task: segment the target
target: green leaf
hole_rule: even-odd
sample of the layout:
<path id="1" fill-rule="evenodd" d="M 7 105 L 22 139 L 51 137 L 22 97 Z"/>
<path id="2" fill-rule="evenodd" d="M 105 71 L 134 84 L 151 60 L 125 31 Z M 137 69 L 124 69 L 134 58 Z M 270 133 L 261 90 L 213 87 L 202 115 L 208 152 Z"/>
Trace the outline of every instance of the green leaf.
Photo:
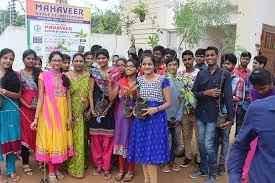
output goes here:
<path id="1" fill-rule="evenodd" d="M 213 27 L 226 25 L 230 23 L 230 19 L 231 15 L 237 13 L 236 7 L 231 4 L 230 0 L 187 0 L 180 5 L 178 9 L 176 9 L 175 16 L 175 22 L 177 31 L 182 37 L 183 41 L 191 47 L 195 46 L 200 41 L 207 31 L 209 27 Z"/>

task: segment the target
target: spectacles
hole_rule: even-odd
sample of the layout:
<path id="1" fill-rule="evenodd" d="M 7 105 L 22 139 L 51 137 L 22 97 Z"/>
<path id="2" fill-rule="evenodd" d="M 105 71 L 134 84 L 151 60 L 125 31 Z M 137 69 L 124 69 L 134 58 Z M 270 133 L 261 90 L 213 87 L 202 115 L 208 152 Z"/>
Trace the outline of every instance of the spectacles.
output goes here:
<path id="1" fill-rule="evenodd" d="M 133 65 L 126 65 L 126 68 L 135 68 L 135 66 Z"/>

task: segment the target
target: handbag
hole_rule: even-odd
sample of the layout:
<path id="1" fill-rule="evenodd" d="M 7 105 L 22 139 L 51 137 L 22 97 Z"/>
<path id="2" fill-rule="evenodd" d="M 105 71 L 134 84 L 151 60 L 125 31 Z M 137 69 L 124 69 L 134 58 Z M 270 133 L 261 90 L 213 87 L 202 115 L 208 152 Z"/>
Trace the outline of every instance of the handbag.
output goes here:
<path id="1" fill-rule="evenodd" d="M 223 96 L 223 93 L 222 93 L 219 95 L 218 102 L 218 111 L 219 109 L 218 114 L 217 123 L 216 125 L 219 129 L 226 121 L 227 117 L 227 113 L 224 109 L 224 106 L 221 105 L 221 96 Z M 221 76 L 221 80 L 219 88 L 222 92 L 222 89 L 224 84 L 224 82 L 225 78 L 224 73 L 225 72 L 223 69 Z"/>

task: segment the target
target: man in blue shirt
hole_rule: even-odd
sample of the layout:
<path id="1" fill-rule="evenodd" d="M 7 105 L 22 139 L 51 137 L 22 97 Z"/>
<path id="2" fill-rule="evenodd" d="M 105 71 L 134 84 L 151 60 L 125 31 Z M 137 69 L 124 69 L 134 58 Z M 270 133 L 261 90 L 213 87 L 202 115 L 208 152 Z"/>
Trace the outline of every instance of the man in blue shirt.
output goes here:
<path id="1" fill-rule="evenodd" d="M 217 166 L 217 155 L 216 148 L 217 144 L 216 139 L 216 132 L 217 120 L 219 112 L 219 106 L 225 105 L 227 112 L 226 121 L 222 124 L 218 126 L 222 129 L 224 129 L 231 126 L 233 121 L 233 109 L 231 80 L 231 76 L 229 72 L 221 69 L 217 64 L 219 53 L 217 48 L 213 47 L 208 47 L 206 50 L 206 61 L 208 65 L 208 69 L 201 70 L 197 76 L 193 87 L 193 91 L 197 99 L 196 115 L 197 119 L 197 123 L 199 139 L 199 149 L 201 158 L 200 169 L 198 172 L 194 172 L 191 176 L 191 178 L 196 178 L 200 176 L 208 176 L 207 183 L 212 183 L 216 182 Z"/>
<path id="2" fill-rule="evenodd" d="M 167 72 L 168 70 L 167 77 L 169 80 L 171 86 L 172 104 L 166 111 L 167 115 L 168 124 L 172 140 L 170 155 L 171 153 L 170 163 L 161 170 L 165 173 L 167 173 L 171 172 L 171 168 L 174 171 L 180 171 L 179 167 L 175 164 L 175 160 L 176 140 L 175 142 L 176 134 L 176 127 L 180 125 L 182 121 L 183 117 L 184 107 L 184 102 L 181 93 L 181 89 L 183 88 L 183 84 L 181 80 L 179 79 L 177 75 L 177 71 L 179 67 L 179 60 L 176 58 L 169 58 L 166 60 Z"/>
<path id="3" fill-rule="evenodd" d="M 249 183 L 270 183 L 275 182 L 274 176 L 275 172 L 275 145 L 274 141 L 275 137 L 275 96 L 272 96 L 265 99 L 254 101 L 250 106 L 246 114 L 245 120 L 235 142 L 232 146 L 230 153 L 228 163 L 229 183 L 241 183 L 242 169 L 245 159 L 250 148 L 250 142 L 255 139 L 255 136 L 259 138 L 258 144 L 255 155 L 250 168 L 249 175 Z"/>
<path id="4" fill-rule="evenodd" d="M 241 176 L 244 175 L 244 171 L 243 167 L 249 150 L 250 150 L 250 142 L 258 136 L 258 141 L 256 149 L 255 154 L 251 162 L 251 167 L 248 166 L 249 170 L 249 183 L 268 183 L 274 182 L 275 164 L 275 146 L 274 142 L 275 134 L 275 97 L 271 96 L 261 100 L 257 100 L 251 104 L 247 111 L 245 120 L 243 125 L 238 135 L 236 140 L 231 149 L 228 162 L 228 170 L 230 183 L 241 183 Z M 258 91 L 267 95 L 273 95 L 273 92 L 267 92 L 272 90 L 272 84 L 271 85 L 268 83 L 272 83 L 272 76 L 269 72 L 263 69 L 261 70 L 255 70 L 252 74 L 250 78 L 251 82 L 256 86 Z M 259 95 L 258 98 L 261 97 L 264 97 Z"/>

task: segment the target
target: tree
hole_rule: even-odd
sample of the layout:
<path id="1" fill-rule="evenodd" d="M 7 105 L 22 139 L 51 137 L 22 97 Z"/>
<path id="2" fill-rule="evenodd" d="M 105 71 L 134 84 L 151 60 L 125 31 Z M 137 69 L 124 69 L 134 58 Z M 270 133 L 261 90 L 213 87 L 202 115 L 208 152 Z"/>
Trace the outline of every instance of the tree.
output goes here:
<path id="1" fill-rule="evenodd" d="M 117 34 L 121 34 L 121 30 L 120 15 L 118 11 L 119 10 L 108 10 L 104 12 L 98 9 L 92 14 L 91 26 L 92 32 L 95 33 L 100 33 Z"/>
<path id="2" fill-rule="evenodd" d="M 236 14 L 237 12 L 236 6 L 232 5 L 229 0 L 186 0 L 185 3 L 180 4 L 180 6 L 176 10 L 176 14 L 175 18 L 176 18 L 175 24 L 176 24 L 177 31 L 182 37 L 182 41 L 186 43 L 192 47 L 198 43 L 209 29 L 211 27 L 219 28 L 227 36 L 234 36 L 228 39 L 228 40 L 236 38 L 234 34 L 230 34 L 227 26 L 230 22 L 231 15 Z"/>
<path id="3" fill-rule="evenodd" d="M 25 24 L 25 15 L 17 15 L 16 17 L 15 26 L 24 26 Z"/>
<path id="4" fill-rule="evenodd" d="M 1 11 L 0 12 L 0 23 L 1 27 L 0 29 L 0 33 L 4 31 L 7 26 L 10 25 L 10 15 L 8 10 L 3 10 Z M 14 26 L 24 26 L 25 24 L 25 15 L 21 15 L 16 12 L 16 15 L 15 22 Z"/>
<path id="5" fill-rule="evenodd" d="M 153 33 L 153 34 L 148 36 L 148 40 L 147 44 L 151 46 L 153 48 L 159 44 L 159 37 L 157 33 Z"/>

